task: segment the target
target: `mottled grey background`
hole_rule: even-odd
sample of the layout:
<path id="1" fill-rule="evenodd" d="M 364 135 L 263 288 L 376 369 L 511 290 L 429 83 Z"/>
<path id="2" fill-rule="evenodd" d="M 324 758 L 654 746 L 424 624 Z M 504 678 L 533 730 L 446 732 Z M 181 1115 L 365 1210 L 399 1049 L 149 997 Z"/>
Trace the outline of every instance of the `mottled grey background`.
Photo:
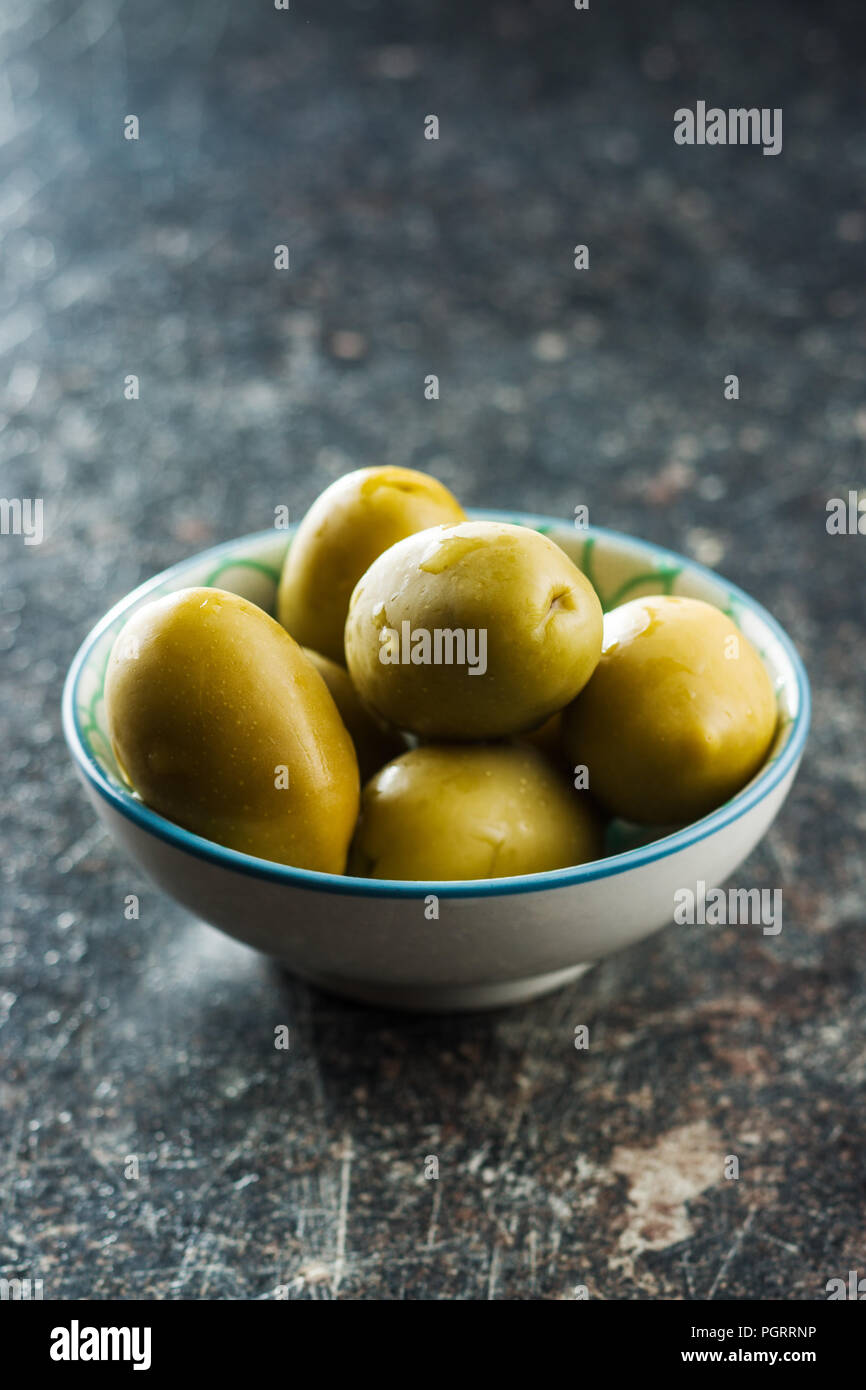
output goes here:
<path id="1" fill-rule="evenodd" d="M 152 0 L 3 0 L 0 99 L 2 496 L 44 496 L 47 534 L 41 548 L 2 536 L 2 888 L 0 1273 L 42 1279 L 46 1298 L 268 1298 L 283 1283 L 295 1298 L 570 1299 L 578 1283 L 602 1299 L 820 1298 L 827 1279 L 866 1268 L 864 1237 L 864 563 L 866 539 L 826 536 L 826 499 L 864 485 L 864 52 L 854 5 L 599 4 L 578 15 L 565 0 L 337 4 Z M 379 1015 L 308 990 L 192 919 L 153 889 L 100 832 L 69 767 L 58 724 L 62 675 L 89 625 L 133 585 L 204 545 L 268 525 L 280 501 L 298 514 L 342 470 L 385 461 L 434 469 L 464 500 L 569 515 L 583 501 L 593 518 L 699 556 L 753 592 L 795 635 L 815 685 L 815 726 L 800 778 L 782 816 L 737 883 L 784 889 L 784 931 L 670 929 L 545 1001 L 498 1015 L 435 1019 Z M 784 153 L 674 146 L 673 110 L 696 102 L 784 107 Z M 740 1155 L 741 1181 L 722 1181 L 721 1156 Z M 273 271 L 273 246 L 291 245 L 291 273 Z M 574 1024 L 590 1024 L 590 1053 L 573 1050 Z M 590 272 L 572 270 L 576 242 L 591 246 Z M 440 375 L 441 401 L 424 402 L 423 376 Z M 292 1051 L 274 1052 L 273 1028 L 291 1026 Z M 726 373 L 740 374 L 740 402 L 722 399 Z M 139 143 L 121 138 L 126 113 L 140 116 Z M 123 898 L 140 894 L 141 921 L 124 921 Z M 439 143 L 422 139 L 426 113 L 441 118 Z M 424 1155 L 439 1155 L 440 1181 L 423 1180 Z M 142 399 L 124 401 L 123 376 L 135 372 Z M 123 1179 L 128 1154 L 141 1157 L 140 1181 Z"/>

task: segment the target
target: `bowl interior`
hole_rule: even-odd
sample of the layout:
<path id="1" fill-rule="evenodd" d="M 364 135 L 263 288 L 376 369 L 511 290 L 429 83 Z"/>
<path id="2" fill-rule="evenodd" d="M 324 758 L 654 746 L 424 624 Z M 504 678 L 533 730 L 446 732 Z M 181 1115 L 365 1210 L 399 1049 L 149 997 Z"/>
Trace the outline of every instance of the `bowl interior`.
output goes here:
<path id="1" fill-rule="evenodd" d="M 808 684 L 791 640 L 765 610 L 736 586 L 694 562 L 650 543 L 599 528 L 579 528 L 551 518 L 486 510 L 471 512 L 475 518 L 508 521 L 532 527 L 555 541 L 591 580 L 606 611 L 630 599 L 658 592 L 702 599 L 726 612 L 761 654 L 776 689 L 780 717 L 776 738 L 766 763 L 753 781 L 766 776 L 768 769 L 790 746 L 796 728 L 801 745 L 808 716 Z M 79 743 L 117 793 L 134 803 L 133 796 L 121 781 L 108 738 L 104 696 L 106 670 L 113 641 L 131 613 L 144 602 L 185 587 L 205 585 L 223 588 L 249 599 L 272 614 L 282 563 L 292 530 L 272 530 L 237 539 L 193 556 L 147 582 L 116 605 L 86 639 L 72 670 L 67 698 L 69 711 Z M 614 826 L 608 847 L 614 853 L 659 838 L 659 833 Z"/>

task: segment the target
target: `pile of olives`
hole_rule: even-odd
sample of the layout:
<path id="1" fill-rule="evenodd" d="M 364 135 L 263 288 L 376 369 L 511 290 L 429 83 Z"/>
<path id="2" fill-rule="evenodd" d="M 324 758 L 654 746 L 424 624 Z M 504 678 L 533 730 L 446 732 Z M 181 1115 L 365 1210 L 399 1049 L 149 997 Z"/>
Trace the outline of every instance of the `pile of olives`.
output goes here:
<path id="1" fill-rule="evenodd" d="M 118 636 L 109 659 L 105 696 L 110 737 L 120 773 L 147 806 L 201 836 L 261 858 L 329 873 L 402 880 L 469 880 L 553 870 L 601 858 L 606 818 L 665 828 L 701 817 L 736 793 L 758 771 L 772 744 L 777 715 L 773 686 L 758 655 L 728 617 L 702 601 L 662 595 L 632 600 L 606 615 L 588 579 L 553 541 L 528 527 L 469 520 L 443 484 L 416 470 L 382 466 L 349 473 L 323 492 L 301 523 L 285 557 L 274 618 L 244 598 L 216 588 L 186 588 L 137 608 Z"/>

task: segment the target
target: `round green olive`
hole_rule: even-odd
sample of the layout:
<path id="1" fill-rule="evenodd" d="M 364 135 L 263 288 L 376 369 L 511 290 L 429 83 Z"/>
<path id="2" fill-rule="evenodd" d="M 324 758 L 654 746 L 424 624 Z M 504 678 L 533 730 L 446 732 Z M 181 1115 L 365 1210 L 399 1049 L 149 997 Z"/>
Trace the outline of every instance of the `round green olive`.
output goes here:
<path id="1" fill-rule="evenodd" d="M 633 600 L 605 616 L 604 653 L 590 682 L 564 714 L 564 742 L 572 764 L 587 766 L 591 793 L 614 815 L 639 824 L 667 825 L 695 820 L 729 799 L 759 770 L 769 751 L 777 721 L 776 700 L 770 678 L 754 647 L 725 614 L 703 601 L 679 597 L 655 596 Z"/>
<path id="2" fill-rule="evenodd" d="M 312 649 L 304 648 L 304 652 L 324 680 L 355 746 L 362 783 L 366 781 L 387 762 L 406 750 L 406 742 L 399 734 L 388 728 L 367 711 L 360 701 L 347 670 L 342 666 Z"/>
<path id="3" fill-rule="evenodd" d="M 347 665 L 361 700 L 389 722 L 423 737 L 462 741 L 506 736 L 534 728 L 573 699 L 592 674 L 601 652 L 603 618 L 600 603 L 589 582 L 554 541 L 527 527 L 483 520 L 429 529 L 395 544 L 371 565 L 353 592 L 345 636 Z"/>
<path id="4" fill-rule="evenodd" d="M 341 477 L 321 494 L 305 516 L 291 542 L 282 570 L 277 599 L 277 619 L 297 641 L 343 664 L 344 658 L 344 630 L 351 593 L 363 573 L 384 550 L 413 533 L 441 523 L 462 520 L 466 514 L 451 493 L 433 477 L 407 468 L 387 466 L 358 470 Z"/>
<path id="5" fill-rule="evenodd" d="M 121 773 L 149 807 L 188 830 L 234 849 L 276 862 L 333 873 L 342 873 L 358 810 L 359 776 L 353 744 L 323 680 L 292 638 L 257 606 L 229 592 L 211 588 L 189 588 L 148 603 L 133 613 L 114 643 L 106 673 L 105 698 L 110 739 Z"/>
<path id="6" fill-rule="evenodd" d="M 383 767 L 363 789 L 361 817 L 349 857 L 348 873 L 364 877 L 407 880 L 461 880 L 505 877 L 559 869 L 601 857 L 602 837 L 599 821 L 585 793 L 572 790 L 568 781 L 535 749 L 506 744 L 492 745 L 438 744 L 415 748 Z"/>

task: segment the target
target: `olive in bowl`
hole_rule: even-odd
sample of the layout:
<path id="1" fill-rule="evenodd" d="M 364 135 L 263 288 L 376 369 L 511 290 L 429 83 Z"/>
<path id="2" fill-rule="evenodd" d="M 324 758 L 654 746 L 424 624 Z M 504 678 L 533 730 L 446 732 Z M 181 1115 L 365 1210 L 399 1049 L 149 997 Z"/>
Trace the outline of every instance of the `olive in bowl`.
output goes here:
<path id="1" fill-rule="evenodd" d="M 362 701 L 390 723 L 424 738 L 465 741 L 503 737 L 535 728 L 573 699 L 589 678 L 601 654 L 603 609 L 591 584 L 561 548 L 538 531 L 500 522 L 474 521 L 417 532 L 383 553 L 362 576 L 353 592 L 345 632 L 346 663 Z"/>
<path id="2" fill-rule="evenodd" d="M 391 880 L 486 879 L 536 873 L 565 868 L 603 857 L 602 824 L 585 791 L 576 790 L 565 775 L 536 749 L 518 744 L 435 744 L 412 749 L 384 766 L 364 787 L 360 817 L 347 866 L 349 874 Z"/>
<path id="3" fill-rule="evenodd" d="M 402 467 L 384 466 L 356 470 L 339 478 L 318 497 L 299 524 L 281 570 L 276 609 L 277 619 L 298 642 L 342 664 L 344 660 L 343 636 L 350 597 L 359 578 L 379 555 L 406 536 L 438 524 L 466 519 L 462 507 L 446 487 L 430 475 Z"/>
<path id="4" fill-rule="evenodd" d="M 305 868 L 341 874 L 358 811 L 359 775 L 354 746 L 324 681 L 300 648 L 276 622 L 252 602 L 222 589 L 197 586 L 166 594 L 134 610 L 116 636 L 105 673 L 104 698 L 108 733 L 120 774 L 149 807 L 182 827 L 239 852 Z"/>
<path id="5" fill-rule="evenodd" d="M 706 602 L 681 596 L 657 595 L 632 600 L 605 615 L 603 654 L 591 680 L 563 716 L 563 741 L 572 763 L 587 766 L 590 787 L 612 816 L 643 825 L 681 824 L 708 814 L 742 788 L 763 764 L 773 739 L 778 715 L 775 693 L 768 672 L 751 643 L 727 615 Z"/>

